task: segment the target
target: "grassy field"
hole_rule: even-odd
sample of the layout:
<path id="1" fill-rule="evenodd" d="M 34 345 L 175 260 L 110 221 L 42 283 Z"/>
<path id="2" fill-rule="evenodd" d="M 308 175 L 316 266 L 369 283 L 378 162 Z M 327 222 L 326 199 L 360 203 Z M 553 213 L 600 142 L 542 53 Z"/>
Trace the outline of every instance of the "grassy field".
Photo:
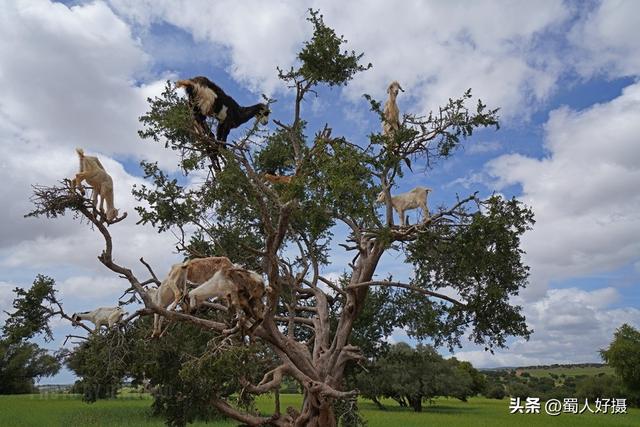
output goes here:
<path id="1" fill-rule="evenodd" d="M 363 415 L 368 421 L 370 427 L 420 427 L 429 425 L 458 427 L 477 426 L 496 427 L 505 426 L 551 426 L 578 426 L 582 427 L 601 426 L 640 426 L 640 410 L 632 409 L 625 415 L 585 414 L 581 415 L 565 414 L 555 417 L 544 414 L 527 414 L 509 415 L 508 399 L 500 401 L 478 398 L 474 398 L 466 403 L 455 400 L 441 399 L 431 406 L 426 406 L 423 413 L 416 413 L 396 406 L 389 402 L 387 411 L 378 410 L 371 402 L 362 401 L 360 405 Z M 148 397 L 119 399 L 86 404 L 80 401 L 77 396 L 59 395 L 48 396 L 32 395 L 0 396 L 0 426 L 6 427 L 41 426 L 163 426 L 162 420 L 149 417 L 149 406 L 151 401 Z M 258 408 L 263 413 L 270 413 L 273 409 L 273 399 L 266 395 L 258 401 Z M 300 395 L 281 395 L 282 408 L 291 405 L 298 407 L 300 403 Z M 227 421 L 193 424 L 199 426 L 219 427 L 236 426 L 237 422 Z"/>

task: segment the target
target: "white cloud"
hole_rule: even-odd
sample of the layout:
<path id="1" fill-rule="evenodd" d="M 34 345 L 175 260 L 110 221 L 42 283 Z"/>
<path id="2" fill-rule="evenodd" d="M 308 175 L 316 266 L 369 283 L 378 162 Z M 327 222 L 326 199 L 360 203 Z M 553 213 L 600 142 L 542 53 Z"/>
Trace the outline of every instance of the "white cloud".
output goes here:
<path id="1" fill-rule="evenodd" d="M 28 201 L 32 184 L 53 185 L 62 179 L 72 177 L 77 170 L 77 158 L 73 148 L 80 146 L 89 154 L 98 155 L 114 180 L 116 206 L 130 215 L 126 220 L 111 227 L 117 260 L 134 268 L 137 273 L 146 274 L 138 259 L 141 255 L 159 269 L 173 261 L 173 236 L 156 234 L 151 227 L 136 226 L 137 215 L 133 208 L 137 203 L 130 193 L 132 185 L 143 181 L 124 171 L 122 164 L 113 159 L 115 154 L 124 158 L 149 158 L 160 161 L 160 165 L 175 170 L 176 156 L 159 145 L 141 142 L 137 135 L 137 117 L 147 109 L 145 98 L 159 92 L 164 84 L 158 80 L 140 86 L 133 83 L 146 75 L 150 60 L 132 35 L 128 25 L 101 2 L 69 7 L 43 0 L 4 3 L 0 18 L 0 83 L 4 89 L 0 105 L 0 183 L 0 199 L 8 201 L 0 212 L 2 240 L 0 244 L 0 264 L 8 276 L 22 278 L 38 269 L 74 267 L 96 273 L 105 271 L 96 258 L 104 247 L 99 233 L 67 216 L 56 220 L 24 219 L 23 215 L 34 207 Z"/>
<path id="2" fill-rule="evenodd" d="M 145 76 L 149 59 L 132 35 L 128 26 L 102 2 L 70 7 L 44 0 L 32 0 L 3 3 L 3 12 L 0 16 L 0 61 L 3 65 L 0 74 L 0 84 L 3 88 L 3 95 L 0 101 L 1 133 L 4 138 L 18 139 L 25 145 L 42 152 L 48 152 L 51 146 L 78 147 L 114 155 L 158 159 L 163 166 L 175 168 L 175 162 L 159 144 L 141 143 L 136 132 L 140 127 L 137 118 L 147 110 L 146 97 L 151 93 L 158 93 L 162 83 L 154 82 L 138 86 L 133 82 Z"/>
<path id="3" fill-rule="evenodd" d="M 596 8 L 588 13 L 585 19 L 578 21 L 569 34 L 569 41 L 578 49 L 574 52 L 577 71 L 587 78 L 597 74 L 603 74 L 613 78 L 624 76 L 636 76 L 640 74 L 640 43 L 638 43 L 637 17 L 640 16 L 640 3 L 633 0 L 609 0 L 600 1 Z"/>
<path id="4" fill-rule="evenodd" d="M 146 27 L 155 22 L 167 22 L 190 33 L 197 42 L 207 41 L 219 47 L 219 57 L 228 59 L 227 71 L 239 81 L 250 85 L 253 90 L 273 93 L 278 82 L 276 66 L 287 68 L 295 56 L 296 46 L 308 30 L 302 18 L 305 8 L 303 4 L 295 2 L 265 2 L 258 0 L 241 2 L 229 1 L 165 1 L 151 0 L 139 1 L 113 0 L 109 3 L 119 13 L 139 26 Z"/>
<path id="5" fill-rule="evenodd" d="M 456 352 L 455 356 L 463 360 L 469 360 L 477 367 L 516 366 L 561 363 L 596 362 L 600 361 L 598 350 L 607 346 L 612 339 L 615 329 L 625 322 L 638 327 L 640 323 L 640 310 L 633 308 L 611 308 L 621 299 L 619 294 L 615 288 L 603 288 L 592 291 L 586 291 L 576 288 L 550 290 L 543 299 L 524 307 L 527 322 L 534 331 L 529 341 L 518 340 L 506 351 L 497 350 L 494 355 L 480 350 L 465 350 Z"/>
<path id="6" fill-rule="evenodd" d="M 12 312 L 12 304 L 14 297 L 13 289 L 17 286 L 12 283 L 7 282 L 3 281 L 0 281 L 0 325 L 4 324 L 7 318 L 6 312 Z"/>
<path id="7" fill-rule="evenodd" d="M 360 75 L 348 90 L 351 99 L 357 100 L 365 91 L 381 99 L 390 80 L 399 80 L 408 91 L 399 100 L 400 104 L 411 103 L 425 109 L 433 108 L 470 87 L 485 101 L 502 107 L 504 115 L 513 116 L 546 99 L 551 92 L 562 67 L 551 51 L 546 50 L 537 43 L 537 37 L 565 22 L 571 13 L 562 1 L 548 0 L 544 4 L 501 2 L 459 4 L 432 1 L 392 8 L 387 1 L 348 2 L 325 0 L 312 2 L 311 8 L 320 9 L 325 16 L 325 22 L 349 40 L 348 48 L 367 53 L 363 61 L 374 63 L 374 68 Z M 121 15 L 144 28 L 155 22 L 167 22 L 189 32 L 196 41 L 207 41 L 221 47 L 220 56 L 227 59 L 229 72 L 237 81 L 248 84 L 252 89 L 270 93 L 283 87 L 276 77 L 275 66 L 287 67 L 291 65 L 302 41 L 309 37 L 310 25 L 305 22 L 306 5 L 296 1 L 266 2 L 211 2 L 139 1 L 113 0 L 109 3 Z"/>
<path id="8" fill-rule="evenodd" d="M 522 186 L 521 200 L 534 208 L 536 223 L 533 230 L 525 234 L 523 241 L 527 262 L 532 268 L 532 284 L 525 295 L 542 296 L 549 280 L 586 275 L 618 268 L 628 263 L 637 262 L 640 251 L 640 192 L 637 185 L 640 180 L 640 147 L 637 143 L 637 136 L 640 132 L 640 84 L 636 83 L 626 88 L 621 96 L 607 103 L 594 105 L 582 111 L 573 111 L 565 107 L 552 111 L 545 127 L 545 146 L 549 154 L 541 160 L 517 154 L 501 156 L 487 164 L 486 170 L 495 180 L 492 184 L 500 189 L 517 183 Z"/>

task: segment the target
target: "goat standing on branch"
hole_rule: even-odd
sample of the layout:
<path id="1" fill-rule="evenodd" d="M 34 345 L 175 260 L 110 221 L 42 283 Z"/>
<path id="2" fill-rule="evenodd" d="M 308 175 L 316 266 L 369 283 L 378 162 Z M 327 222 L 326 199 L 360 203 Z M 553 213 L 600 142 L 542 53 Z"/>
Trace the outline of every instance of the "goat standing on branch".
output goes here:
<path id="1" fill-rule="evenodd" d="M 391 137 L 395 131 L 399 130 L 400 124 L 400 115 L 398 106 L 396 101 L 399 91 L 405 92 L 397 81 L 393 81 L 389 86 L 387 90 L 389 97 L 385 104 L 383 114 L 384 114 L 383 131 L 383 135 Z"/>
<path id="2" fill-rule="evenodd" d="M 146 292 L 152 297 L 152 301 L 158 306 L 172 310 L 180 301 L 182 294 L 181 290 L 186 286 L 186 281 L 188 262 L 175 264 L 172 266 L 168 275 L 157 289 L 150 289 Z M 152 337 L 156 337 L 160 335 L 162 326 L 162 318 L 158 313 L 154 313 L 154 320 Z"/>
<path id="3" fill-rule="evenodd" d="M 154 303 L 169 310 L 173 310 L 178 304 L 183 296 L 187 296 L 187 287 L 189 283 L 196 285 L 201 285 L 214 276 L 219 271 L 223 269 L 230 269 L 236 267 L 227 257 L 207 257 L 205 258 L 198 258 L 189 260 L 183 263 L 174 264 L 171 268 L 169 273 L 158 289 L 150 289 L 146 292 L 152 296 Z M 152 337 L 161 335 L 162 318 L 157 312 L 154 316 L 154 325 Z"/>
<path id="4" fill-rule="evenodd" d="M 263 125 L 267 125 L 270 112 L 267 104 L 261 103 L 246 107 L 241 106 L 218 86 L 207 78 L 202 76 L 198 76 L 190 79 L 176 81 L 176 87 L 185 89 L 189 100 L 192 106 L 193 115 L 198 127 L 198 131 L 206 135 L 212 135 L 211 131 L 206 122 L 206 117 L 215 117 L 218 122 L 215 138 L 219 141 L 226 142 L 231 129 L 236 128 L 255 117 Z"/>
<path id="5" fill-rule="evenodd" d="M 113 221 L 118 215 L 118 211 L 114 206 L 113 181 L 111 177 L 104 168 L 97 157 L 93 156 L 86 156 L 82 148 L 76 148 L 79 159 L 79 171 L 72 181 L 72 191 L 80 185 L 80 192 L 84 195 L 84 191 L 80 184 L 84 179 L 93 190 L 92 195 L 92 201 L 94 206 L 98 209 L 97 200 L 98 194 L 100 197 L 100 204 L 99 209 L 106 217 L 107 221 Z M 105 213 L 103 205 L 106 200 L 107 211 Z"/>
<path id="6" fill-rule="evenodd" d="M 427 205 L 427 199 L 428 193 L 432 191 L 432 189 L 423 187 L 416 187 L 408 192 L 391 197 L 391 204 L 398 214 L 400 221 L 400 225 L 404 227 L 406 225 L 405 220 L 405 216 L 404 214 L 406 210 L 415 209 L 419 207 L 423 210 L 423 222 L 429 217 L 429 211 Z M 381 192 L 378 196 L 376 201 L 383 204 L 386 200 L 385 192 Z"/>
<path id="7" fill-rule="evenodd" d="M 120 307 L 100 307 L 92 311 L 76 313 L 72 314 L 72 322 L 76 323 L 82 320 L 90 320 L 95 326 L 94 334 L 99 331 L 101 326 L 106 326 L 110 329 L 115 325 L 120 322 L 127 313 Z"/>

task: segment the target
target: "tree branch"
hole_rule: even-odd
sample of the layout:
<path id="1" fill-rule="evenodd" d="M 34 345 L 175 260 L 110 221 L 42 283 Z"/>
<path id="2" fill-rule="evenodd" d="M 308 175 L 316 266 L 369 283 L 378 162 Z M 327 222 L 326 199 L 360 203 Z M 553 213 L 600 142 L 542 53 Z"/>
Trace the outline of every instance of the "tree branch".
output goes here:
<path id="1" fill-rule="evenodd" d="M 364 282 L 353 284 L 347 286 L 348 289 L 353 289 L 366 286 L 380 286 L 397 287 L 406 289 L 420 293 L 424 295 L 439 298 L 447 301 L 457 306 L 464 307 L 466 306 L 466 304 L 452 298 L 443 294 L 423 289 L 422 288 L 404 283 L 392 281 L 367 281 L 369 282 Z"/>

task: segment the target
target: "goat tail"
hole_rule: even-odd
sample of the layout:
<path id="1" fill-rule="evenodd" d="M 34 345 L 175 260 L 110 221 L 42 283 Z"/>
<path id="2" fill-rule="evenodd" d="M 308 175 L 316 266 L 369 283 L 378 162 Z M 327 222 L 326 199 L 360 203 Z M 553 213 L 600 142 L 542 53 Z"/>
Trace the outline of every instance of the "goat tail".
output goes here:
<path id="1" fill-rule="evenodd" d="M 84 150 L 81 148 L 76 148 L 76 151 L 78 155 L 80 158 L 84 157 Z"/>

